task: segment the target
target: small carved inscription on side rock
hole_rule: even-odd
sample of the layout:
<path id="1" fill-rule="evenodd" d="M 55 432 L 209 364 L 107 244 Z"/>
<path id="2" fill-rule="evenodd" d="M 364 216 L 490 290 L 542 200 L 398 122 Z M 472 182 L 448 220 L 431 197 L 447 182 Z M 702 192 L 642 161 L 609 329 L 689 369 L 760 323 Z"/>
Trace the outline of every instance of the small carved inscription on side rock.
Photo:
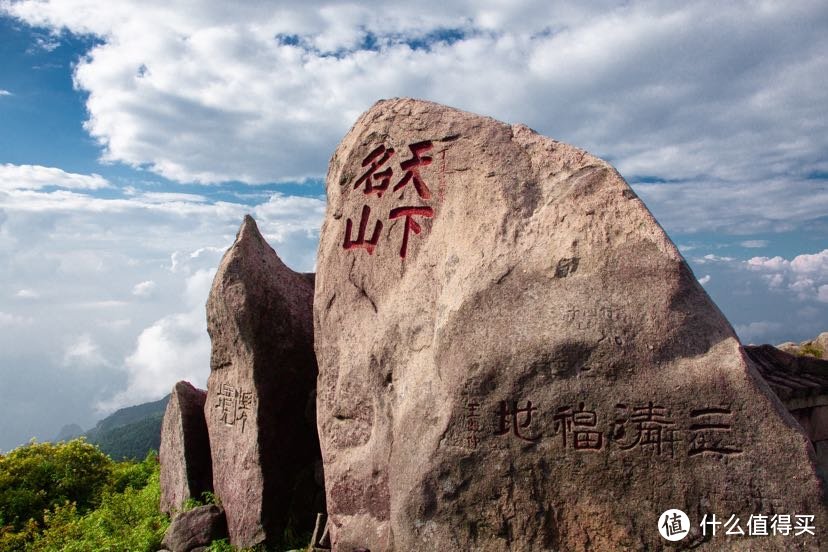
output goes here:
<path id="1" fill-rule="evenodd" d="M 215 394 L 216 400 L 214 407 L 217 419 L 228 426 L 234 427 L 238 426 L 243 433 L 248 416 L 248 413 L 252 411 L 254 400 L 253 393 L 245 391 L 239 387 L 235 387 L 223 382 Z"/>

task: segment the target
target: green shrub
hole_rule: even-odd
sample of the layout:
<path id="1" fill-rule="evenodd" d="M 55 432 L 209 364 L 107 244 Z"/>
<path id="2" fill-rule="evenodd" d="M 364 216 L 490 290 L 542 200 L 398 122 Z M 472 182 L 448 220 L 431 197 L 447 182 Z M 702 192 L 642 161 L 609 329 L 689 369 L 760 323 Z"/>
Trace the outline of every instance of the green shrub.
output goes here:
<path id="1" fill-rule="evenodd" d="M 201 498 L 188 498 L 182 505 L 179 512 L 184 512 L 206 505 L 213 504 L 221 506 L 220 498 L 212 492 L 206 491 L 201 493 Z"/>
<path id="2" fill-rule="evenodd" d="M 813 343 L 807 343 L 801 347 L 799 352 L 800 356 L 810 356 L 818 358 L 822 358 L 824 351 Z"/>
<path id="3" fill-rule="evenodd" d="M 122 493 L 108 492 L 104 495 L 100 507 L 84 516 L 78 516 L 73 504 L 67 504 L 56 509 L 46 517 L 44 530 L 27 549 L 32 552 L 97 552 L 154 552 L 160 548 L 161 541 L 169 523 L 167 516 L 160 512 L 158 507 L 160 497 L 159 476 L 157 468 L 150 476 L 146 485 L 141 489 L 127 487 Z"/>
<path id="4" fill-rule="evenodd" d="M 209 549 L 210 552 L 235 552 L 237 549 L 229 543 L 227 539 L 220 539 L 222 540 L 213 541 Z"/>
<path id="5" fill-rule="evenodd" d="M 118 462 L 114 464 L 111 478 L 108 490 L 112 492 L 123 492 L 128 488 L 132 488 L 138 490 L 144 488 L 149 482 L 151 477 L 158 469 L 158 454 L 154 451 L 150 451 L 144 460 L 140 462 L 128 461 Z"/>
<path id="6" fill-rule="evenodd" d="M 102 493 L 110 481 L 114 463 L 95 446 L 81 438 L 65 443 L 32 443 L 19 447 L 0 458 L 0 526 L 9 526 L 16 531 L 21 531 L 30 519 L 42 524 L 44 512 L 61 506 L 67 502 L 75 503 L 78 513 L 83 514 L 100 504 Z"/>

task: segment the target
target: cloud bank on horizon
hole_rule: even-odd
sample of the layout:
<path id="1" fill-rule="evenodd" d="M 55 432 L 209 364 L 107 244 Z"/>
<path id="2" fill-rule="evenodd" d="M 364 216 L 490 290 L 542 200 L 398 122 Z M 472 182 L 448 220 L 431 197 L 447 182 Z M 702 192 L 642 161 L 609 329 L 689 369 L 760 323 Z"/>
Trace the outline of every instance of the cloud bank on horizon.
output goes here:
<path id="1" fill-rule="evenodd" d="M 111 4 L 86 0 L 0 1 L 0 14 L 43 34 L 32 36 L 32 50 L 49 59 L 71 35 L 90 38 L 65 73 L 86 108 L 83 126 L 100 156 L 86 173 L 53 161 L 41 152 L 0 160 L 0 272 L 7 292 L 0 300 L 1 363 L 28 367 L 7 377 L 26 390 L 52 377 L 70 392 L 49 391 L 43 400 L 73 413 L 92 395 L 102 411 L 163 396 L 177 379 L 206 380 L 209 352 L 203 308 L 212 272 L 246 211 L 252 213 L 279 254 L 295 269 L 312 270 L 324 202 L 320 185 L 332 150 L 358 116 L 376 100 L 400 95 L 428 99 L 511 122 L 523 122 L 542 133 L 586 149 L 612 162 L 647 203 L 746 342 L 804 339 L 828 328 L 828 123 L 828 10 L 822 2 L 690 2 L 678 7 L 656 2 L 592 2 L 563 6 L 548 2 L 385 2 L 378 5 L 328 2 L 189 3 L 127 0 Z M 0 78 L 0 110 L 26 105 L 27 93 Z M 37 416 L 27 396 L 9 406 Z M 19 435 L 48 431 L 42 415 L 40 425 L 20 428 Z M 14 439 L 0 435 L 0 449 Z"/>

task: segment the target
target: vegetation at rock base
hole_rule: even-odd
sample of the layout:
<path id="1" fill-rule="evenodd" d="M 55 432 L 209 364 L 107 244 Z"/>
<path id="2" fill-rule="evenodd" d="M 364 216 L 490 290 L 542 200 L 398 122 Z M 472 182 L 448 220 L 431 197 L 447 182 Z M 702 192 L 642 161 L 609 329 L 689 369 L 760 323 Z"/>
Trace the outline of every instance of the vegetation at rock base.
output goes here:
<path id="1" fill-rule="evenodd" d="M 817 358 L 823 358 L 823 350 L 816 345 L 812 343 L 807 343 L 802 345 L 798 353 L 801 356 L 811 356 Z"/>
<path id="2" fill-rule="evenodd" d="M 0 552 L 112 551 L 137 552 L 158 550 L 169 520 L 159 509 L 159 468 L 156 453 L 151 453 L 141 462 L 115 462 L 97 447 L 80 438 L 66 443 L 32 443 L 18 448 L 0 457 Z"/>
<path id="3" fill-rule="evenodd" d="M 159 510 L 160 493 L 158 456 L 152 450 L 143 461 L 114 461 L 96 446 L 81 437 L 71 441 L 56 443 L 30 443 L 0 456 L 0 552 L 155 552 L 161 548 L 161 542 L 171 520 Z M 244 549 L 251 552 L 267 552 L 291 549 L 305 550 L 311 535 L 298 534 L 289 526 L 278 546 Z M 185 509 L 219 501 L 212 493 L 205 493 L 201 500 L 192 500 L 185 504 Z M 210 550 L 216 552 L 241 552 L 224 540 L 213 542 Z"/>

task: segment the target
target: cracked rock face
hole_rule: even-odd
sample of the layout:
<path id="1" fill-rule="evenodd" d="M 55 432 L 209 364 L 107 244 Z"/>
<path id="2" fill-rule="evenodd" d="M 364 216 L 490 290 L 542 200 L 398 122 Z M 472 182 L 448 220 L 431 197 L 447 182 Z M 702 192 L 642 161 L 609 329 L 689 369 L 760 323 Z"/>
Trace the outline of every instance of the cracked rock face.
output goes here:
<path id="1" fill-rule="evenodd" d="M 660 513 L 675 507 L 687 512 L 693 525 L 677 547 L 756 549 L 756 539 L 702 535 L 699 526 L 703 514 L 740 515 L 744 526 L 750 514 L 814 514 L 817 528 L 827 528 L 820 484 L 813 468 L 813 450 L 745 356 L 733 330 L 697 282 L 684 260 L 638 197 L 609 164 L 579 149 L 542 136 L 521 125 L 511 125 L 420 100 L 400 99 L 379 102 L 361 116 L 333 154 L 327 177 L 328 206 L 319 248 L 314 317 L 316 354 L 319 364 L 317 413 L 333 542 L 336 550 L 571 550 L 658 549 L 666 545 L 657 530 Z M 762 549 L 787 549 L 792 537 L 760 537 Z M 825 542 L 819 537 L 799 536 L 796 545 L 814 549 Z"/>
<path id="2" fill-rule="evenodd" d="M 313 348 L 312 303 L 314 283 L 312 274 L 300 274 L 287 267 L 265 241 L 252 218 L 246 216 L 233 245 L 224 255 L 214 280 L 207 305 L 208 330 L 212 342 L 211 365 L 207 398 L 204 408 L 212 453 L 215 491 L 225 509 L 231 543 L 241 548 L 280 540 L 292 511 L 308 517 L 294 520 L 294 529 L 301 529 L 303 523 L 312 524 L 314 508 L 303 504 L 314 500 L 314 465 L 320 455 L 313 417 L 307 415 L 313 400 L 317 371 Z"/>

